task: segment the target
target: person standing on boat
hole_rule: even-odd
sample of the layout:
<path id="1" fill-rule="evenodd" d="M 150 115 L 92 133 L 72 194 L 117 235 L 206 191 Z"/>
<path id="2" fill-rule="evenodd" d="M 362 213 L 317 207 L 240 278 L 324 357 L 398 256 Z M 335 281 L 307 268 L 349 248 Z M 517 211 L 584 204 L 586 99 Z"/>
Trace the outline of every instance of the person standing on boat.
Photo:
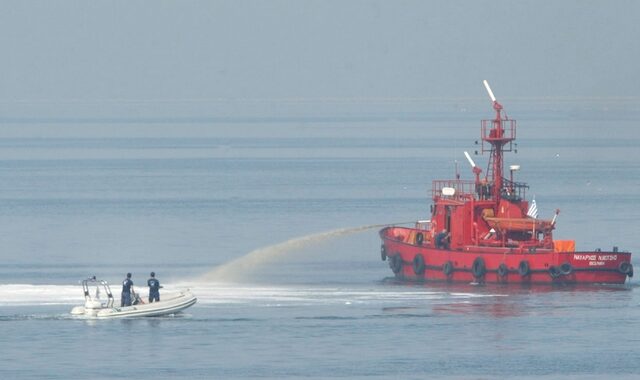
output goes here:
<path id="1" fill-rule="evenodd" d="M 122 284 L 123 284 L 121 296 L 121 307 L 127 306 L 131 306 L 132 304 L 132 300 L 131 295 L 135 293 L 133 289 L 133 283 L 131 279 L 131 273 L 127 273 L 126 277 Z"/>
<path id="2" fill-rule="evenodd" d="M 435 244 L 436 248 L 445 249 L 449 249 L 449 243 L 448 238 L 449 240 L 449 235 L 446 229 L 443 229 L 442 231 L 435 236 Z"/>
<path id="3" fill-rule="evenodd" d="M 156 302 L 160 301 L 159 289 L 161 288 L 159 281 L 155 278 L 155 272 L 151 272 L 150 275 L 152 277 L 148 279 L 149 293 L 149 303 L 156 301 Z"/>

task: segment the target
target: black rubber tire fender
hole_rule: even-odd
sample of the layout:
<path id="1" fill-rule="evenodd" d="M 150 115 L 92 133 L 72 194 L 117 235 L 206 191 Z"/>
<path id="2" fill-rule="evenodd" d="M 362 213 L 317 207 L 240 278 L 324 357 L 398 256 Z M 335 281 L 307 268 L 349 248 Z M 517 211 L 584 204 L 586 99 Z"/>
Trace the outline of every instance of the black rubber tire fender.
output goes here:
<path id="1" fill-rule="evenodd" d="M 420 275 L 424 274 L 425 270 L 425 265 L 424 258 L 422 254 L 418 254 L 414 256 L 413 263 L 413 268 L 414 272 L 416 275 Z"/>
<path id="2" fill-rule="evenodd" d="M 402 269 L 403 263 L 403 261 L 399 253 L 392 256 L 390 256 L 389 265 L 393 272 L 396 274 L 400 273 Z"/>
<path id="3" fill-rule="evenodd" d="M 569 275 L 573 272 L 573 268 L 571 264 L 568 262 L 564 262 L 564 263 L 560 265 L 559 270 L 562 275 Z"/>
<path id="4" fill-rule="evenodd" d="M 529 262 L 525 260 L 523 260 L 519 263 L 518 270 L 519 275 L 523 277 L 528 276 L 531 272 Z"/>
<path id="5" fill-rule="evenodd" d="M 497 273 L 500 278 L 503 278 L 507 276 L 508 272 L 508 268 L 506 264 L 505 263 L 501 263 L 498 267 L 497 269 Z"/>
<path id="6" fill-rule="evenodd" d="M 443 272 L 446 276 L 450 276 L 453 273 L 454 269 L 453 263 L 450 261 L 446 261 L 442 268 Z"/>
<path id="7" fill-rule="evenodd" d="M 623 274 L 627 275 L 630 277 L 634 276 L 633 275 L 633 265 L 629 262 L 621 262 L 618 267 L 618 271 Z"/>
<path id="8" fill-rule="evenodd" d="M 481 257 L 476 257 L 471 267 L 471 271 L 474 277 L 478 279 L 483 277 L 486 272 L 486 267 L 484 259 Z"/>
<path id="9" fill-rule="evenodd" d="M 548 268 L 548 272 L 552 279 L 554 279 L 560 276 L 561 274 L 561 273 L 560 269 L 556 266 L 551 266 Z"/>

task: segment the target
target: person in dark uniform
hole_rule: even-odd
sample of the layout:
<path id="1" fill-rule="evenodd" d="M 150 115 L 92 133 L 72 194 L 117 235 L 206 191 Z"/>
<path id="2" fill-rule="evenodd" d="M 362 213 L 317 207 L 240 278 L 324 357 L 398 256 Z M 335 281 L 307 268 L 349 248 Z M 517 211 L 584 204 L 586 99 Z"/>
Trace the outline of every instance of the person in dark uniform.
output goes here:
<path id="1" fill-rule="evenodd" d="M 155 272 L 151 272 L 150 274 L 151 278 L 148 279 L 149 293 L 149 303 L 160 301 L 159 290 L 161 287 L 159 282 L 155 277 Z"/>
<path id="2" fill-rule="evenodd" d="M 449 249 L 449 234 L 446 229 L 445 229 L 438 233 L 435 237 L 435 244 L 436 248 L 443 249 Z"/>
<path id="3" fill-rule="evenodd" d="M 135 293 L 133 289 L 133 283 L 131 279 L 131 273 L 127 273 L 126 277 L 122 284 L 123 284 L 121 296 L 121 307 L 127 306 L 131 306 L 132 305 L 132 301 L 131 294 Z"/>

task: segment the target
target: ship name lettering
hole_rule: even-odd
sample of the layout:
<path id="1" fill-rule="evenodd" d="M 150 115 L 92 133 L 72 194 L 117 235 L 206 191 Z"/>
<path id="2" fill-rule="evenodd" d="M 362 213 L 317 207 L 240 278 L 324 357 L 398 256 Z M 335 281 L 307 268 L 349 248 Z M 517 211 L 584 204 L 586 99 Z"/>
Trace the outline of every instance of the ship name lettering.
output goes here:
<path id="1" fill-rule="evenodd" d="M 596 255 L 586 255 L 574 254 L 574 260 L 582 260 L 587 261 L 585 260 L 591 261 L 595 261 L 596 259 Z"/>
<path id="2" fill-rule="evenodd" d="M 599 257 L 598 255 L 598 260 L 605 261 L 616 261 L 617 259 L 617 255 L 600 255 Z"/>

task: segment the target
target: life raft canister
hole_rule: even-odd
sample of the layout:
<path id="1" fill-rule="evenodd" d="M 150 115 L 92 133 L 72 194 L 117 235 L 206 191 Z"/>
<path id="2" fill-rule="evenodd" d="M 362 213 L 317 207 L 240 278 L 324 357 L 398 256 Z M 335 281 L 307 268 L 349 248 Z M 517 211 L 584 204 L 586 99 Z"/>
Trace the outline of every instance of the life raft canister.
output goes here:
<path id="1" fill-rule="evenodd" d="M 384 244 L 383 245 L 382 243 L 380 252 L 381 256 L 381 260 L 383 261 L 386 261 L 387 257 L 386 250 L 386 248 Z"/>
<path id="2" fill-rule="evenodd" d="M 389 265 L 393 272 L 396 274 L 400 273 L 402 269 L 403 261 L 399 253 L 395 254 L 397 255 L 390 256 Z"/>
<path id="3" fill-rule="evenodd" d="M 443 269 L 443 273 L 447 276 L 450 276 L 453 272 L 454 268 L 452 263 L 451 261 L 447 261 L 443 266 L 442 271 Z"/>
<path id="4" fill-rule="evenodd" d="M 505 278 L 508 273 L 508 268 L 506 264 L 505 263 L 501 263 L 498 267 L 497 269 L 497 273 L 500 278 Z"/>
<path id="5" fill-rule="evenodd" d="M 471 271 L 473 275 L 476 279 L 482 278 L 486 272 L 486 267 L 483 258 L 479 257 L 477 257 L 474 261 L 471 268 Z"/>
<path id="6" fill-rule="evenodd" d="M 417 232 L 415 240 L 417 245 L 420 246 L 422 245 L 424 240 L 424 237 L 423 233 L 419 232 Z"/>
<path id="7" fill-rule="evenodd" d="M 424 259 L 422 254 L 418 254 L 414 257 L 413 262 L 413 269 L 415 274 L 417 275 L 421 275 L 424 273 L 425 269 L 425 264 Z"/>
<path id="8" fill-rule="evenodd" d="M 629 262 L 623 262 L 619 264 L 618 269 L 619 272 L 626 275 L 630 277 L 633 277 L 633 265 Z"/>
<path id="9" fill-rule="evenodd" d="M 522 260 L 519 264 L 518 268 L 518 272 L 520 276 L 524 277 L 529 275 L 531 271 L 530 269 L 529 262 L 525 260 Z"/>

